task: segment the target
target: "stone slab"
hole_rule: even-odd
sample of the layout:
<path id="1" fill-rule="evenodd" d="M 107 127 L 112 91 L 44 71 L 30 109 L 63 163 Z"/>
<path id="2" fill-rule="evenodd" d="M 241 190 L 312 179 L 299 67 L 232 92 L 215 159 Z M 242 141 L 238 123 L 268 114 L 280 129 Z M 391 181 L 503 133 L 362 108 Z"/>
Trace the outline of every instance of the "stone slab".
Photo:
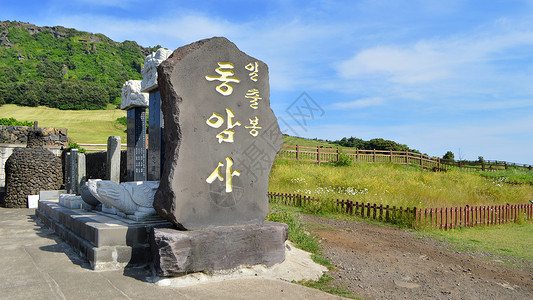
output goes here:
<path id="1" fill-rule="evenodd" d="M 39 195 L 28 195 L 28 201 L 27 199 L 28 207 L 29 208 L 37 208 L 39 199 Z"/>
<path id="2" fill-rule="evenodd" d="M 121 140 L 120 136 L 110 136 L 107 141 L 106 174 L 106 179 L 113 181 L 120 184 L 120 167 L 121 145 Z"/>
<path id="3" fill-rule="evenodd" d="M 284 261 L 285 257 L 285 242 L 288 236 L 288 226 L 282 223 L 266 222 L 262 224 L 252 224 L 232 226 L 222 226 L 190 231 L 183 231 L 167 228 L 153 228 L 150 240 L 154 262 L 154 266 L 159 276 L 171 276 L 196 272 L 212 272 L 220 270 L 228 270 L 243 266 L 263 265 L 269 267 Z"/>
<path id="4" fill-rule="evenodd" d="M 158 213 L 179 227 L 191 230 L 219 226 L 260 223 L 264 220 L 268 212 L 268 177 L 276 155 L 284 142 L 275 116 L 270 108 L 269 93 L 268 68 L 265 63 L 242 52 L 226 38 L 213 38 L 204 40 L 179 48 L 158 67 L 158 79 L 164 117 L 164 136 L 166 144 L 165 161 L 161 183 L 154 200 L 154 207 Z"/>
<path id="5" fill-rule="evenodd" d="M 127 181 L 146 181 L 147 177 L 146 166 L 146 107 L 135 107 L 127 110 Z"/>
<path id="6" fill-rule="evenodd" d="M 59 196 L 59 205 L 63 207 L 74 209 L 91 209 L 92 207 L 83 201 L 81 196 L 79 196 L 72 194 L 62 194 L 60 195 Z"/>
<path id="7" fill-rule="evenodd" d="M 56 234 L 64 240 L 77 252 L 87 259 L 94 270 L 101 270 L 123 268 L 127 266 L 141 266 L 151 263 L 152 259 L 149 242 L 149 232 L 153 226 L 173 226 L 162 219 L 150 223 L 146 222 L 140 223 L 129 220 L 122 220 L 117 216 L 108 216 L 104 214 L 82 209 L 71 209 L 60 206 L 57 201 L 40 201 L 36 214 L 46 226 L 54 230 Z"/>
<path id="8" fill-rule="evenodd" d="M 65 194 L 66 192 L 66 190 L 52 190 L 48 191 L 40 191 L 39 194 L 39 199 L 40 201 L 51 200 L 56 200 L 58 199 L 60 194 Z"/>

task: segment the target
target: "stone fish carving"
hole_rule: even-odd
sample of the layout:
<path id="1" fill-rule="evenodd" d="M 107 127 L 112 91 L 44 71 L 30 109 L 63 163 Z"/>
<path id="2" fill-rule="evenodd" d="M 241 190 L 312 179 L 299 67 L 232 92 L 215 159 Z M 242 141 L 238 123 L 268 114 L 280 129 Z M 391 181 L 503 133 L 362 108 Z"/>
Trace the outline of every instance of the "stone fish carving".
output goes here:
<path id="1" fill-rule="evenodd" d="M 144 66 L 141 71 L 143 78 L 141 85 L 141 91 L 146 92 L 150 91 L 157 88 L 158 86 L 157 67 L 173 53 L 173 51 L 168 49 L 162 48 L 158 48 L 157 52 L 153 53 L 145 58 Z"/>
<path id="2" fill-rule="evenodd" d="M 141 80 L 129 80 L 124 83 L 122 88 L 122 92 L 121 109 L 126 110 L 135 107 L 148 107 L 149 103 L 149 94 L 141 92 Z"/>
<path id="3" fill-rule="evenodd" d="M 113 207 L 127 215 L 134 215 L 138 217 L 143 217 L 156 214 L 156 213 L 153 207 L 153 201 L 155 193 L 159 185 L 159 181 L 127 182 L 119 184 L 115 182 L 106 180 L 95 179 L 93 180 L 89 180 L 87 184 L 92 195 L 103 204 Z"/>

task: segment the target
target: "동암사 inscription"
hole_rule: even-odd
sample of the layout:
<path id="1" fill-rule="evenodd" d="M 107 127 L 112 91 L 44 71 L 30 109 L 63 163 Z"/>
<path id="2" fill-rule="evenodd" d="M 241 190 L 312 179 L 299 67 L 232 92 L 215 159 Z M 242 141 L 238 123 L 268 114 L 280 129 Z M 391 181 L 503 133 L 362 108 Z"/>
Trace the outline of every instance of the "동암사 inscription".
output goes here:
<path id="1" fill-rule="evenodd" d="M 154 200 L 154 207 L 158 213 L 180 227 L 188 229 L 195 229 L 226 225 L 262 223 L 268 211 L 268 178 L 275 156 L 282 146 L 282 138 L 276 118 L 270 107 L 268 67 L 265 63 L 244 53 L 227 39 L 217 37 L 196 42 L 178 49 L 158 67 L 158 79 L 164 117 L 164 134 L 166 143 L 165 164 L 160 186 Z M 253 149 L 260 149 L 260 157 L 245 152 Z"/>

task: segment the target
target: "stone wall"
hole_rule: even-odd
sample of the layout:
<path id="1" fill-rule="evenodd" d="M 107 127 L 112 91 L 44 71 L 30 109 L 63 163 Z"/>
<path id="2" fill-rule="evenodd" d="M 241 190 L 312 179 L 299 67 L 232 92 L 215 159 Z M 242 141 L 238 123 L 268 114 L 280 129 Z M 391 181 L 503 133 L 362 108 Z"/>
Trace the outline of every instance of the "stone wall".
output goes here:
<path id="1" fill-rule="evenodd" d="M 27 144 L 27 138 L 29 131 L 34 127 L 18 126 L 14 126 L 0 125 L 0 143 L 11 144 Z M 66 148 L 68 145 L 69 139 L 67 135 L 68 130 L 64 128 L 43 128 L 42 132 L 44 136 L 44 142 L 45 146 L 62 146 Z"/>

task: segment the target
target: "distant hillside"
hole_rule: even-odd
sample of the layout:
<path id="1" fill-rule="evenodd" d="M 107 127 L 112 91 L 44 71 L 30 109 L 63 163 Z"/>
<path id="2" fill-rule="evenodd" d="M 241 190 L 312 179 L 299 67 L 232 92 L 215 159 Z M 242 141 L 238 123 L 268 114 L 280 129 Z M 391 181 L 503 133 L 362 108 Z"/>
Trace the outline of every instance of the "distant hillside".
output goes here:
<path id="1" fill-rule="evenodd" d="M 120 100 L 120 88 L 127 79 L 142 79 L 140 72 L 145 56 L 159 46 L 152 48 L 143 48 L 133 41 L 115 42 L 102 34 L 93 34 L 59 26 L 51 27 L 39 27 L 28 23 L 5 21 L 0 21 L 0 104 L 7 103 L 29 106 L 45 106 L 63 109 L 103 109 L 110 103 L 118 104 Z"/>

